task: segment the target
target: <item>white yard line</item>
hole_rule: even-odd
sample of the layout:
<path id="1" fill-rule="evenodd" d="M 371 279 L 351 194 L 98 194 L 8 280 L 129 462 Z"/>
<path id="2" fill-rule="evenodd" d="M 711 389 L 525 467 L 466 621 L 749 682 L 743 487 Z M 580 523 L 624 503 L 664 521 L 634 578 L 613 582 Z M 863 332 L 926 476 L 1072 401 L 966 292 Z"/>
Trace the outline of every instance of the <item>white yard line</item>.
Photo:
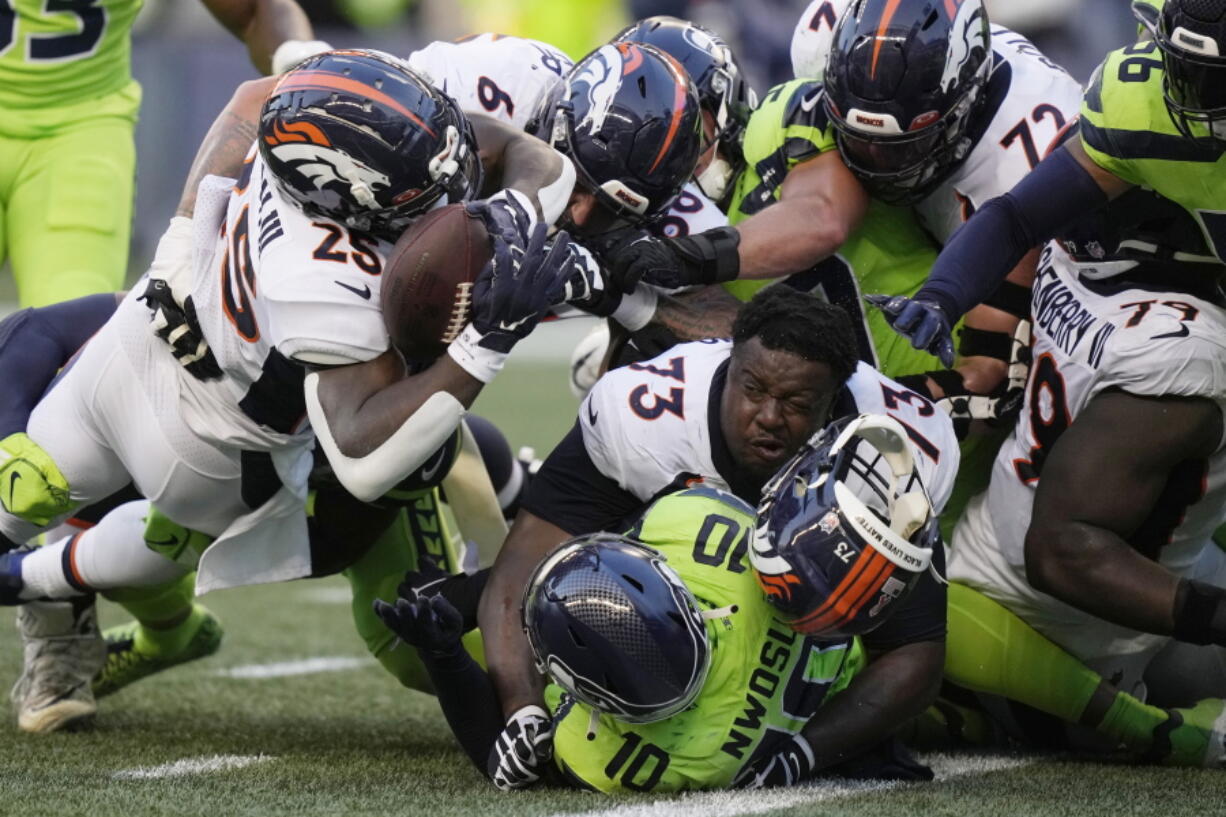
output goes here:
<path id="1" fill-rule="evenodd" d="M 212 673 L 218 676 L 241 679 L 264 679 L 351 670 L 371 665 L 373 660 L 368 657 L 336 656 L 326 656 L 290 661 L 244 665 L 218 670 Z"/>
<path id="2" fill-rule="evenodd" d="M 123 770 L 114 773 L 111 778 L 119 780 L 143 780 L 213 773 L 239 769 L 258 763 L 275 759 L 267 755 L 250 756 L 246 755 L 215 755 L 203 757 L 188 758 L 152 767 L 141 767 Z"/>
<path id="3" fill-rule="evenodd" d="M 762 813 L 799 806 L 807 806 L 891 789 L 905 784 L 889 781 L 841 781 L 778 789 L 751 791 L 727 791 L 686 794 L 678 797 L 591 811 L 555 814 L 551 817 L 661 817 L 732 817 Z M 974 776 L 1021 767 L 1035 762 L 1035 758 L 1004 756 L 956 756 L 936 754 L 921 758 L 935 770 L 937 782 L 968 776 Z"/>

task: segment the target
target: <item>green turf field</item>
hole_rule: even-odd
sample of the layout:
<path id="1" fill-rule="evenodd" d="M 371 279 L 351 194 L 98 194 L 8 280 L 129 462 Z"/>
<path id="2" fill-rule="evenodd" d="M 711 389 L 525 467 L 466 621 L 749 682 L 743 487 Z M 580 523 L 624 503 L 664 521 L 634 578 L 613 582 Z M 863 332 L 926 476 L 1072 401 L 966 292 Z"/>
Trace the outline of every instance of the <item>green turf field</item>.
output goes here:
<path id="1" fill-rule="evenodd" d="M 332 578 L 221 592 L 204 599 L 228 627 L 222 650 L 211 658 L 162 674 L 102 701 L 95 727 L 79 733 L 36 737 L 17 733 L 10 714 L 0 733 L 0 815 L 386 815 L 470 816 L 562 815 L 725 817 L 746 814 L 833 815 L 1002 815 L 1205 816 L 1226 814 L 1226 772 L 1167 770 L 1020 756 L 929 756 L 939 780 L 931 784 L 902 786 L 829 783 L 771 792 L 612 798 L 561 789 L 499 795 L 468 763 L 453 742 L 432 697 L 403 689 L 368 656 L 350 624 L 348 587 L 342 579 Z M 576 403 L 566 388 L 564 363 L 529 362 L 513 365 L 481 399 L 476 409 L 500 423 L 514 444 L 532 444 L 543 454 L 568 428 Z M 19 657 L 11 613 L 0 610 L 0 688 L 8 689 L 17 674 Z M 103 607 L 104 625 L 120 621 L 117 608 Z"/>

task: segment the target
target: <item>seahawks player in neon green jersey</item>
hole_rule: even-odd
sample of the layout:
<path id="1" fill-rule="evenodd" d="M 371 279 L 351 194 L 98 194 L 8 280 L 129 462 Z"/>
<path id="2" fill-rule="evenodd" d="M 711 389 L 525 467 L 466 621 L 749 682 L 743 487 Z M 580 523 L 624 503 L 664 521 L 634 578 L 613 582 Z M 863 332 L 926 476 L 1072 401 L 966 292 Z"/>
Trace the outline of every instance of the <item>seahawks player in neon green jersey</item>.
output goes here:
<path id="1" fill-rule="evenodd" d="M 805 736 L 806 723 L 820 708 L 834 704 L 865 663 L 861 645 L 851 632 L 804 635 L 767 601 L 745 559 L 757 520 L 754 509 L 732 495 L 701 485 L 658 498 L 627 534 L 593 533 L 564 542 L 538 565 L 524 593 L 523 623 L 540 669 L 553 681 L 544 695 L 553 722 L 553 779 L 606 793 L 791 785 L 821 773 L 910 780 L 931 779 L 931 772 L 915 762 L 890 738 L 879 746 L 811 744 Z M 525 716 L 505 731 L 493 684 L 457 643 L 465 618 L 441 596 L 423 597 L 405 585 L 396 605 L 376 603 L 381 617 L 405 642 L 419 647 L 450 725 L 471 760 L 501 789 L 520 788 L 529 777 L 510 758 L 527 757 L 549 738 Z M 842 532 L 817 535 L 832 552 L 837 540 L 856 558 L 877 558 L 883 553 L 844 525 Z M 819 518 L 848 513 L 848 509 L 805 498 L 804 522 L 787 530 L 816 531 Z M 858 609 L 877 623 L 887 620 L 898 600 L 875 591 L 860 600 Z M 923 573 L 913 565 L 895 570 L 900 589 Z M 812 600 L 819 605 L 835 594 L 818 592 Z M 916 546 L 914 551 L 931 559 L 933 549 Z M 921 517 L 935 520 L 925 500 Z"/>
<path id="2" fill-rule="evenodd" d="M 87 3 L 49 4 L 41 0 L 3 0 L 0 4 L 0 260 L 10 260 L 22 305 L 39 306 L 87 295 L 121 289 L 126 274 L 135 164 L 133 134 L 141 93 L 131 74 L 131 29 L 142 0 L 103 0 Z M 312 26 L 294 0 L 203 0 L 207 8 L 248 46 L 253 64 L 267 74 L 279 49 L 281 70 L 311 49 Z"/>

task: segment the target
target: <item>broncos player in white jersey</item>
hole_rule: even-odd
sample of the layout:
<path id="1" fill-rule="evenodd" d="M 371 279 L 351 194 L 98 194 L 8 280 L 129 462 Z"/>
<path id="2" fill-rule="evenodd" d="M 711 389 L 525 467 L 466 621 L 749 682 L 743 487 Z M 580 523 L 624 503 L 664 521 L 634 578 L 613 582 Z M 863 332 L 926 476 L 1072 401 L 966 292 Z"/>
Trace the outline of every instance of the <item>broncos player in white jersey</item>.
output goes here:
<path id="1" fill-rule="evenodd" d="M 937 509 L 948 497 L 960 455 L 950 419 L 928 401 L 857 361 L 853 332 L 845 312 L 812 296 L 774 287 L 758 295 L 739 315 L 732 340 L 711 340 L 679 345 L 657 358 L 608 372 L 581 406 L 578 422 L 541 467 L 490 576 L 479 614 L 489 667 L 508 721 L 501 786 L 528 785 L 536 779 L 540 760 L 548 756 L 549 724 L 534 715 L 540 704 L 539 682 L 519 622 L 518 610 L 525 577 L 545 553 L 572 535 L 613 529 L 665 491 L 701 480 L 756 504 L 763 485 L 817 429 L 833 418 L 867 412 L 888 414 L 901 422 L 914 447 L 917 466 Z M 943 585 L 929 575 L 892 621 L 875 632 L 870 648 L 880 651 L 876 661 L 846 690 L 847 721 L 831 710 L 825 733 L 818 740 L 818 769 L 880 741 L 929 704 L 938 687 L 944 650 L 945 602 Z M 747 541 L 723 546 L 749 547 Z"/>
<path id="2" fill-rule="evenodd" d="M 153 277 L 130 296 L 31 415 L 29 436 L 50 455 L 50 470 L 66 488 L 62 510 L 106 496 L 128 478 L 180 527 L 218 539 L 201 560 L 200 590 L 290 578 L 310 572 L 303 507 L 313 432 L 327 451 L 339 479 L 354 496 L 374 499 L 432 452 L 415 448 L 450 432 L 482 385 L 494 376 L 512 345 L 561 292 L 561 272 L 544 273 L 541 225 L 521 261 L 512 261 L 505 241 L 522 241 L 515 228 L 497 230 L 495 258 L 486 272 L 503 271 L 502 287 L 519 287 L 516 270 L 540 278 L 517 318 L 528 318 L 518 335 L 485 323 L 484 310 L 510 291 L 478 297 L 471 324 L 444 357 L 407 378 L 377 307 L 385 242 L 431 206 L 470 199 L 481 187 L 481 168 L 470 126 L 451 100 L 431 88 L 399 60 L 374 52 L 337 51 L 311 58 L 282 78 L 262 108 L 258 154 L 251 154 L 236 183 L 206 178 L 194 205 L 197 242 L 192 273 L 155 266 Z M 503 172 L 529 190 L 500 193 L 504 217 L 481 212 L 495 222 L 540 219 L 534 181 L 565 182 L 566 161 L 527 137 L 519 137 L 524 167 Z M 8 507 L 0 523 L 9 541 L 22 541 L 46 521 L 23 517 Z M 372 424 L 362 413 L 388 399 L 397 408 Z M 7 595 L 9 604 L 41 593 L 27 581 Z M 131 553 L 134 584 L 145 553 Z M 169 244 L 183 243 L 182 224 L 172 228 Z"/>
<path id="3" fill-rule="evenodd" d="M 251 410 L 261 415 L 257 434 L 284 428 L 301 428 L 301 401 L 277 392 L 277 373 L 295 375 L 284 354 L 269 346 L 269 312 L 275 313 L 271 322 L 291 354 L 307 354 L 320 361 L 364 354 L 386 340 L 382 320 L 370 305 L 378 303 L 379 270 L 387 245 L 369 232 L 332 219 L 308 217 L 277 196 L 277 190 L 261 154 L 248 154 L 233 190 L 228 183 L 203 185 L 198 202 L 193 191 L 184 210 L 197 212 L 197 223 L 223 221 L 221 241 L 205 231 L 206 254 L 197 266 L 204 271 L 190 291 L 198 326 L 192 333 L 166 327 L 162 333 L 175 341 L 176 356 L 195 374 L 205 375 L 202 379 L 210 382 L 217 367 L 235 372 L 228 389 L 219 389 L 213 396 L 224 402 L 228 393 L 242 395 L 241 414 L 229 405 L 213 406 L 220 411 L 209 416 L 194 403 L 186 412 L 211 435 L 225 426 L 225 411 L 242 433 L 251 431 Z M 679 81 L 686 107 L 678 112 L 681 121 L 697 128 L 697 105 L 678 70 L 669 67 L 660 55 L 644 53 L 635 61 L 646 74 L 618 71 L 613 75 L 637 89 L 640 77 L 652 89 L 662 80 L 671 88 Z M 232 269 L 225 265 L 222 288 L 208 273 L 218 262 L 234 258 L 245 263 L 248 251 L 267 266 L 281 259 L 296 270 L 292 280 L 284 282 L 277 270 L 261 277 L 258 296 L 250 290 L 230 288 Z M 271 132 L 263 142 L 271 152 L 281 148 L 282 157 L 316 159 L 322 154 L 319 133 L 311 130 L 312 123 L 292 122 L 270 125 Z M 351 473 L 342 480 L 352 493 L 366 495 L 382 492 L 382 486 L 364 482 L 370 473 L 363 463 L 347 462 L 343 452 L 339 463 Z M 198 165 L 212 165 L 227 172 L 239 167 L 232 140 L 221 140 L 222 149 L 198 159 Z M 676 140 L 676 149 L 683 151 L 673 184 L 677 186 L 689 175 L 698 150 L 696 141 Z M 324 313 L 319 305 L 336 291 L 349 298 L 347 321 L 331 320 L 333 312 Z M 249 98 L 263 100 L 255 88 L 240 92 L 228 113 L 241 120 L 243 112 L 251 107 Z M 525 136 L 517 139 L 532 148 L 521 159 L 543 150 L 546 156 L 556 156 L 538 142 Z M 409 687 L 414 685 L 394 658 L 384 662 Z M 301 282 L 302 269 L 321 271 L 313 288 Z M 93 575 L 84 583 L 92 587 L 112 587 L 116 577 L 112 573 L 103 584 Z M 211 347 L 187 340 L 200 334 L 199 323 L 206 324 L 205 337 L 212 339 Z M 549 199 L 557 205 L 549 217 L 554 218 L 566 200 L 566 190 Z M 25 591 L 53 595 L 65 588 L 27 587 Z M 314 72 L 304 81 L 310 84 L 336 82 L 335 78 L 318 78 Z M 336 441 L 323 440 L 331 461 L 337 454 Z M 300 567 L 306 555 L 301 543 L 292 557 Z M 264 225 L 260 236 L 248 242 L 252 224 Z M 369 644 L 382 662 L 380 650 L 388 645 L 385 637 L 380 644 Z M 296 308 L 312 319 L 304 323 L 293 320 Z M 283 557 L 293 548 L 290 530 L 284 541 Z M 660 96 L 672 101 L 678 94 L 661 88 Z M 443 428 L 426 428 L 426 437 L 445 433 Z M 247 567 L 239 572 L 258 580 L 261 576 Z M 396 578 L 407 568 L 397 560 Z M 154 293 L 160 306 L 164 288 Z M 257 311 L 256 304 L 261 296 L 266 301 Z M 578 305 L 590 305 L 590 301 L 577 300 Z M 675 150 L 666 153 L 676 162 Z M 575 141 L 582 146 L 587 134 Z M 89 533 L 87 543 L 99 537 Z M 482 147 L 487 142 L 483 128 Z M 502 158 L 489 151 L 494 160 Z M 285 414 L 272 415 L 282 408 Z M 403 466 L 403 462 L 384 465 Z"/>
<path id="4" fill-rule="evenodd" d="M 1175 289 L 1176 265 L 1169 261 L 1123 262 L 1124 271 L 1103 279 L 1102 270 L 1122 262 L 1077 264 L 1057 241 L 1045 246 L 1033 294 L 1033 362 L 1021 416 L 996 458 L 988 491 L 973 500 L 954 535 L 949 576 L 997 601 L 1119 687 L 1144 699 L 1149 664 L 1170 640 L 1201 646 L 1196 679 L 1181 679 L 1180 686 L 1212 697 L 1199 702 L 1178 699 L 1179 691 L 1154 690 L 1167 702 L 1195 708 L 1149 713 L 1168 748 L 1182 723 L 1202 729 L 1197 740 L 1174 747 L 1186 755 L 1177 762 L 1213 766 L 1226 765 L 1226 680 L 1220 650 L 1226 642 L 1226 557 L 1211 537 L 1226 518 L 1226 436 L 1222 419 L 1226 396 L 1226 313 L 1210 287 Z"/>

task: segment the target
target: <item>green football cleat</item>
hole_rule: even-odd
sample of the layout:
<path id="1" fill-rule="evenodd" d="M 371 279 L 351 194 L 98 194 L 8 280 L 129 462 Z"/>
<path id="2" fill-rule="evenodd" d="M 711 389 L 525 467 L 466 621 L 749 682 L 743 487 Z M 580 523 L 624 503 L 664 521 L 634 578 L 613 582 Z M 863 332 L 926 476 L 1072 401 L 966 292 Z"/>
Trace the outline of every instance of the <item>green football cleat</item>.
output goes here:
<path id="1" fill-rule="evenodd" d="M 1226 768 L 1226 700 L 1215 698 L 1200 700 L 1194 707 L 1167 710 L 1170 716 L 1168 720 L 1155 728 L 1153 745 L 1148 755 L 1165 765 L 1212 768 Z"/>
<path id="2" fill-rule="evenodd" d="M 224 633 L 221 623 L 210 611 L 199 605 L 194 605 L 193 612 L 182 626 L 195 628 L 181 648 L 172 650 L 159 649 L 146 638 L 141 624 L 136 621 L 108 629 L 103 633 L 106 643 L 106 660 L 102 669 L 93 679 L 92 688 L 95 698 L 104 697 L 148 676 L 187 662 L 212 655 L 218 650 Z"/>

